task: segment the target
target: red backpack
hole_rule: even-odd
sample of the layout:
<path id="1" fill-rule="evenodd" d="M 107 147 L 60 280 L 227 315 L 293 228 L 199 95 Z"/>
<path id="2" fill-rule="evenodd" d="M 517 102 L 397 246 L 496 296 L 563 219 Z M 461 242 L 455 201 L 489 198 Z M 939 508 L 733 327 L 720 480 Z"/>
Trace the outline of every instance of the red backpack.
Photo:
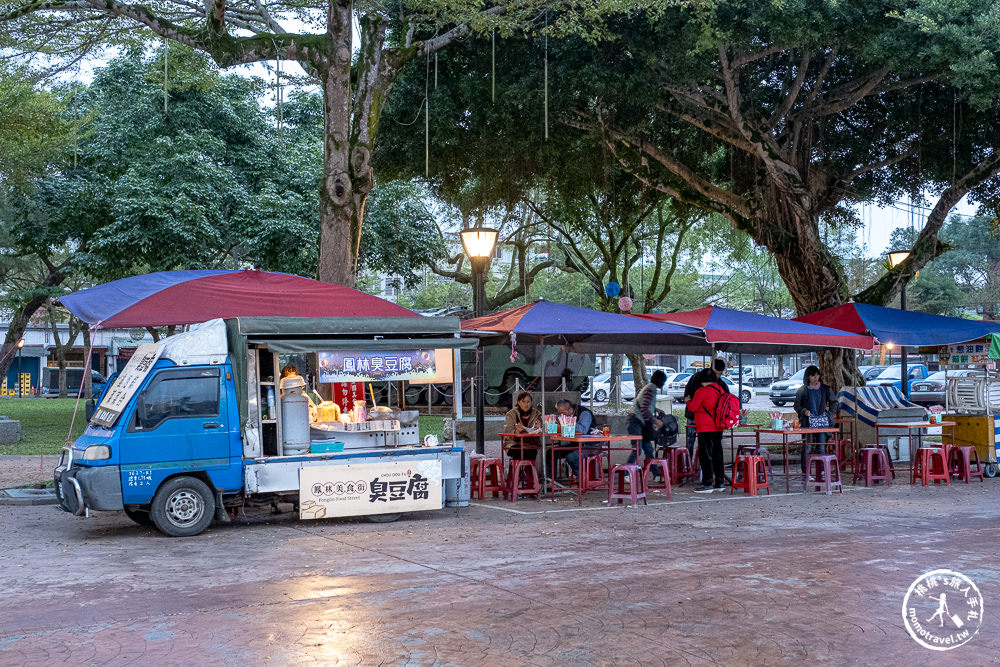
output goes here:
<path id="1" fill-rule="evenodd" d="M 732 428 L 740 422 L 741 408 L 739 399 L 735 394 L 724 391 L 716 385 L 715 386 L 721 394 L 717 403 L 714 417 L 716 427 L 721 431 Z"/>

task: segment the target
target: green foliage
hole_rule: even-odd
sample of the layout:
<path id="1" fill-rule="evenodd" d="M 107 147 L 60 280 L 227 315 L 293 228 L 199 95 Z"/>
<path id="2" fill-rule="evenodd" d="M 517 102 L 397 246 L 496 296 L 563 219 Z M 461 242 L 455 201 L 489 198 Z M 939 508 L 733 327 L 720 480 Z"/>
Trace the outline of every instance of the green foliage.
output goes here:
<path id="1" fill-rule="evenodd" d="M 403 286 L 410 287 L 416 283 L 423 268 L 433 264 L 444 257 L 446 253 L 443 238 L 431 207 L 434 200 L 416 183 L 400 181 L 390 181 L 374 187 L 366 203 L 364 224 L 361 231 L 360 265 L 366 269 L 400 277 Z"/>
<path id="2" fill-rule="evenodd" d="M 72 124 L 63 118 L 63 107 L 58 98 L 49 92 L 40 89 L 32 84 L 25 71 L 5 68 L 0 62 L 0 186 L 11 185 L 25 187 L 36 177 L 43 173 L 52 157 L 64 150 L 72 137 Z"/>
<path id="3" fill-rule="evenodd" d="M 316 263 L 318 205 L 315 185 L 320 170 L 321 127 L 299 127 L 295 120 L 316 121 L 304 108 L 317 103 L 311 99 L 293 98 L 289 131 L 280 134 L 260 104 L 262 89 L 258 81 L 219 74 L 204 55 L 175 46 L 168 51 L 174 78 L 168 79 L 168 109 L 163 108 L 162 50 L 148 61 L 136 50 L 110 62 L 87 88 L 61 91 L 75 98 L 73 112 L 81 118 L 80 138 L 72 153 L 67 151 L 32 193 L 10 193 L 11 242 L 20 254 L 46 254 L 60 247 L 73 247 L 72 271 L 100 282 L 147 271 L 232 266 L 234 260 L 258 268 L 312 274 Z"/>

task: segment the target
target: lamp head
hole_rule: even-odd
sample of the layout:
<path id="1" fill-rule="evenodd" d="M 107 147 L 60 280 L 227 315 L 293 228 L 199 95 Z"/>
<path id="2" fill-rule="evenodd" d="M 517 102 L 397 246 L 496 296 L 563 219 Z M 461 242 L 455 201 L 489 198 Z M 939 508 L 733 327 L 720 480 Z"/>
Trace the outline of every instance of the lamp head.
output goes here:
<path id="1" fill-rule="evenodd" d="M 887 253 L 887 256 L 890 268 L 895 268 L 903 263 L 910 255 L 910 251 L 906 250 L 895 250 Z"/>
<path id="2" fill-rule="evenodd" d="M 891 349 L 892 351 L 895 347 L 894 343 L 890 342 L 889 342 L 887 343 L 886 344 L 886 348 L 891 351 Z"/>
<path id="3" fill-rule="evenodd" d="M 461 231 L 463 249 L 470 259 L 488 259 L 492 256 L 495 246 L 498 234 L 498 230 L 484 227 L 474 227 Z"/>
<path id="4" fill-rule="evenodd" d="M 19 349 L 23 348 L 25 342 L 24 338 L 21 338 L 17 343 L 16 347 Z"/>

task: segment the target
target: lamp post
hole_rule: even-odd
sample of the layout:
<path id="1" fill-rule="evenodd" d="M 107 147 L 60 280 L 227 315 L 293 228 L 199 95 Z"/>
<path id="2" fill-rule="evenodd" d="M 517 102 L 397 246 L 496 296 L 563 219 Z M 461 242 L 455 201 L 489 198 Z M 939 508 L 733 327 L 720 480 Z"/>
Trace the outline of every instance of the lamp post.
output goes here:
<path id="1" fill-rule="evenodd" d="M 464 251 L 470 259 L 473 281 L 473 317 L 483 316 L 485 298 L 484 277 L 494 250 L 498 234 L 497 230 L 484 227 L 474 227 L 461 231 L 461 237 Z M 477 347 L 475 353 L 476 364 L 474 397 L 476 416 L 476 453 L 485 454 L 484 422 L 484 391 L 483 350 Z"/>
<path id="2" fill-rule="evenodd" d="M 23 336 L 17 343 L 18 369 L 16 382 L 17 384 L 17 393 L 18 397 L 23 397 L 21 379 L 22 361 L 22 350 L 25 343 Z"/>
<path id="3" fill-rule="evenodd" d="M 907 359 L 907 351 L 905 346 L 900 345 L 901 365 L 901 385 L 903 396 L 907 399 L 909 394 Z M 887 257 L 891 269 L 894 269 L 902 264 L 909 257 L 910 252 L 905 250 L 889 251 Z M 900 302 L 900 309 L 906 311 L 906 285 L 909 280 L 905 279 L 901 283 Z"/>

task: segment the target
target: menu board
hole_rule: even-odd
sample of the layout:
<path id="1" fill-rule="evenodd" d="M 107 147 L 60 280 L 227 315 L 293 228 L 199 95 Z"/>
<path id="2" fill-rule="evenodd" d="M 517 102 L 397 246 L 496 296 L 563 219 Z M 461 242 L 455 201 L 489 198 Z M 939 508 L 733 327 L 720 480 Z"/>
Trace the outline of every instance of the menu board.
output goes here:
<path id="1" fill-rule="evenodd" d="M 984 341 L 976 341 L 965 343 L 948 345 L 939 347 L 939 365 L 963 365 L 967 364 L 982 365 L 989 361 L 989 343 Z"/>
<path id="2" fill-rule="evenodd" d="M 163 344 L 146 343 L 139 346 L 124 368 L 118 376 L 91 418 L 91 423 L 102 426 L 109 427 L 114 425 L 161 355 L 164 349 Z"/>

